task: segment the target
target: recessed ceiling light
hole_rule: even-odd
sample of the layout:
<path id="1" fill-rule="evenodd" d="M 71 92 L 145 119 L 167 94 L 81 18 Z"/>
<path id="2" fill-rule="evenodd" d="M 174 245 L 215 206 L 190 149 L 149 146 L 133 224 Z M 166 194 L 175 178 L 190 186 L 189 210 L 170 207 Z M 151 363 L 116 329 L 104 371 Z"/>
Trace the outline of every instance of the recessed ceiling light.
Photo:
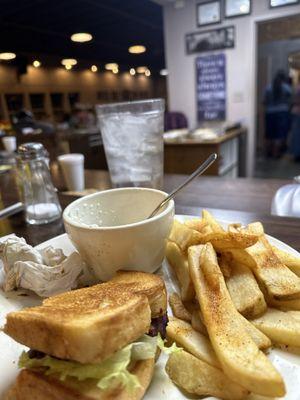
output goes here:
<path id="1" fill-rule="evenodd" d="M 15 58 L 16 58 L 16 54 L 11 52 L 3 52 L 5 53 L 0 53 L 0 60 L 11 60 Z"/>
<path id="2" fill-rule="evenodd" d="M 108 70 L 112 70 L 118 68 L 118 64 L 116 63 L 108 63 L 105 65 L 105 69 Z"/>
<path id="3" fill-rule="evenodd" d="M 66 64 L 65 67 L 66 70 L 71 70 L 72 69 L 72 65 L 68 64 Z"/>
<path id="4" fill-rule="evenodd" d="M 41 66 L 41 62 L 39 60 L 35 60 L 33 61 L 33 65 L 35 68 L 39 68 Z"/>
<path id="5" fill-rule="evenodd" d="M 151 74 L 151 72 L 148 68 L 145 72 L 145 76 L 149 77 Z"/>
<path id="6" fill-rule="evenodd" d="M 131 68 L 129 72 L 131 74 L 129 75 L 133 75 L 132 76 L 136 74 L 136 72 L 134 68 Z"/>
<path id="7" fill-rule="evenodd" d="M 166 69 L 161 69 L 160 71 L 160 75 L 163 76 L 167 76 L 168 74 L 168 70 Z"/>
<path id="8" fill-rule="evenodd" d="M 146 51 L 146 47 L 142 45 L 133 45 L 128 48 L 129 53 L 136 54 L 140 54 L 145 52 Z"/>
<path id="9" fill-rule="evenodd" d="M 139 66 L 141 67 L 137 67 L 137 72 L 140 73 L 145 73 L 148 69 L 148 67 L 146 66 Z"/>
<path id="10" fill-rule="evenodd" d="M 93 72 L 97 72 L 98 70 L 97 66 L 96 65 L 92 65 L 91 67 L 91 71 Z"/>
<path id="11" fill-rule="evenodd" d="M 75 59 L 62 59 L 61 62 L 61 64 L 65 66 L 68 65 L 73 66 L 77 64 L 77 60 Z"/>
<path id="12" fill-rule="evenodd" d="M 79 42 L 81 43 L 90 41 L 94 38 L 93 37 L 90 33 L 75 33 L 71 35 L 71 40 L 75 42 Z"/>

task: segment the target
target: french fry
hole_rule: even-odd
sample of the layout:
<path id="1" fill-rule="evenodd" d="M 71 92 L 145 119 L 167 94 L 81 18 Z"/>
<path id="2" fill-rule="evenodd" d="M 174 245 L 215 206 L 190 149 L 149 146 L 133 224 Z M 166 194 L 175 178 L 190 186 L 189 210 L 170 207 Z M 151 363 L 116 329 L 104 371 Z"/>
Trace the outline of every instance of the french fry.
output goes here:
<path id="1" fill-rule="evenodd" d="M 178 294 L 176 293 L 172 293 L 169 297 L 169 303 L 173 313 L 173 315 L 181 320 L 187 321 L 190 322 L 192 317 L 190 312 L 185 308 Z"/>
<path id="2" fill-rule="evenodd" d="M 198 218 L 196 219 L 191 219 L 184 222 L 185 225 L 191 229 L 193 229 L 201 233 L 203 233 L 203 231 L 207 225 L 207 222 L 202 219 Z"/>
<path id="3" fill-rule="evenodd" d="M 202 235 L 197 231 L 188 227 L 185 225 L 176 220 L 174 220 L 170 235 L 169 236 L 169 240 L 176 243 L 179 247 L 184 253 L 186 252 L 189 246 L 200 243 Z"/>
<path id="4" fill-rule="evenodd" d="M 206 336 L 208 336 L 208 333 L 206 328 L 200 316 L 200 311 L 194 310 L 192 314 L 192 318 L 191 323 L 192 327 L 197 331 Z"/>
<path id="5" fill-rule="evenodd" d="M 220 262 L 220 266 L 222 273 L 224 269 L 230 270 L 229 276 L 223 273 L 228 290 L 231 298 L 237 310 L 246 318 L 253 318 L 262 314 L 266 311 L 267 307 L 264 297 L 251 270 L 245 265 L 236 262 L 234 259 L 226 257 L 226 255 L 222 255 Z"/>
<path id="6" fill-rule="evenodd" d="M 248 333 L 246 332 L 244 324 L 233 304 L 226 287 L 224 279 L 217 262 L 217 258 L 214 250 L 211 244 L 206 244 L 205 246 L 201 245 L 190 247 L 188 253 L 190 271 L 199 303 L 212 345 L 220 361 L 226 375 L 235 382 L 240 384 L 249 390 L 260 395 L 279 397 L 285 395 L 285 388 L 283 380 L 278 372 L 264 354 L 258 348 Z"/>
<path id="7" fill-rule="evenodd" d="M 181 297 L 183 301 L 187 301 L 193 299 L 195 296 L 193 285 L 189 274 L 189 270 L 187 256 L 182 251 L 176 243 L 168 241 L 166 248 L 166 257 L 169 263 L 174 270 L 179 283 L 180 289 Z"/>
<path id="8" fill-rule="evenodd" d="M 273 251 L 283 264 L 284 264 L 295 274 L 299 277 L 300 277 L 300 257 L 297 257 L 278 248 L 274 246 L 271 247 Z"/>
<path id="9" fill-rule="evenodd" d="M 300 321 L 300 312 L 298 311 L 287 311 L 287 314 L 291 316 L 297 320 Z"/>
<path id="10" fill-rule="evenodd" d="M 244 399 L 248 392 L 241 386 L 229 380 L 227 376 L 220 370 L 204 362 L 183 350 L 182 351 L 171 354 L 166 364 L 166 371 L 172 381 L 177 385 L 189 393 L 201 396 L 213 396 L 227 400 L 240 400 Z"/>
<path id="11" fill-rule="evenodd" d="M 194 330 L 190 324 L 186 322 L 170 316 L 169 322 L 167 326 L 167 337 L 176 342 L 179 346 L 183 348 L 196 357 L 205 362 L 220 369 L 221 369 L 220 362 L 219 362 L 208 338 L 198 332 Z"/>
<path id="12" fill-rule="evenodd" d="M 225 231 L 222 227 L 210 213 L 206 210 L 202 210 L 202 220 L 208 224 L 211 228 L 212 232 L 216 233 L 221 232 L 225 232 Z"/>
<path id="13" fill-rule="evenodd" d="M 300 322 L 299 318 L 294 318 L 290 313 L 271 308 L 269 308 L 265 314 L 258 318 L 253 319 L 251 322 L 274 342 L 287 345 L 296 346 L 300 347 Z"/>
<path id="14" fill-rule="evenodd" d="M 300 298 L 300 278 L 296 275 L 277 257 L 265 236 L 263 226 L 260 222 L 250 223 L 246 228 L 236 228 L 237 232 L 257 235 L 260 239 L 253 245 L 245 250 L 253 259 L 254 263 L 246 263 L 253 271 L 257 279 L 264 285 L 269 296 L 277 300 L 288 300 Z M 239 252 L 238 256 L 242 256 L 241 252 Z"/>
<path id="15" fill-rule="evenodd" d="M 252 269 L 258 280 L 262 282 L 266 289 L 269 296 L 277 300 L 288 300 L 300 298 L 300 278 L 296 275 L 287 267 L 283 264 L 273 251 L 265 236 L 261 236 L 256 244 L 246 249 L 246 252 L 252 257 L 255 262 L 255 265 Z"/>
<path id="16" fill-rule="evenodd" d="M 266 295 L 265 296 L 266 300 L 268 304 L 269 305 L 278 309 L 286 311 L 287 310 L 291 310 L 300 311 L 300 299 L 288 300 L 276 300 Z"/>
<path id="17" fill-rule="evenodd" d="M 209 242 L 213 245 L 214 249 L 218 252 L 223 252 L 227 250 L 236 249 L 246 249 L 246 248 L 254 245 L 258 241 L 258 236 L 252 234 L 248 234 L 237 232 L 215 232 L 217 233 L 212 233 L 204 235 L 202 237 L 198 243 L 204 244 Z"/>

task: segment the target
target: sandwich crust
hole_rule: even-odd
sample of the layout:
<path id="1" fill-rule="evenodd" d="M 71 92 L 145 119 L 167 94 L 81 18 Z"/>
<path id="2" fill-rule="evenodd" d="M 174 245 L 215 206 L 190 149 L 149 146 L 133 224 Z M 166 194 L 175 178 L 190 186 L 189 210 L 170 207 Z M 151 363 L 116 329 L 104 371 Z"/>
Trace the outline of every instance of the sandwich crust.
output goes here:
<path id="1" fill-rule="evenodd" d="M 79 302 L 88 296 L 91 301 L 97 301 L 98 292 L 103 288 L 110 287 L 116 287 L 117 284 L 122 286 L 122 291 L 130 296 L 130 294 L 138 294 L 147 296 L 150 305 L 152 318 L 156 318 L 166 313 L 167 307 L 167 297 L 165 284 L 162 278 L 157 275 L 142 272 L 132 271 L 118 271 L 116 275 L 109 282 L 95 285 L 87 288 L 75 290 L 48 298 L 43 301 L 43 305 L 51 306 L 49 305 L 63 304 L 66 306 L 71 303 L 73 304 Z"/>
<path id="2" fill-rule="evenodd" d="M 44 375 L 43 373 L 25 369 L 20 372 L 13 387 L 8 392 L 4 400 L 93 400 L 140 400 L 144 395 L 151 381 L 154 368 L 154 359 L 137 361 L 131 372 L 137 376 L 141 386 L 140 388 L 131 393 L 122 388 L 109 391 L 104 391 L 83 381 L 81 382 L 72 379 L 68 379 L 61 381 L 53 377 Z"/>
<path id="3" fill-rule="evenodd" d="M 140 337 L 144 333 L 148 332 L 151 320 L 151 313 L 147 297 L 142 294 L 135 294 L 126 290 L 120 285 L 101 284 L 90 288 L 65 293 L 60 297 L 60 301 L 47 301 L 42 306 L 30 308 L 8 314 L 4 332 L 17 341 L 31 348 L 62 359 L 72 360 L 84 363 L 98 363 L 107 358 L 112 354 Z"/>

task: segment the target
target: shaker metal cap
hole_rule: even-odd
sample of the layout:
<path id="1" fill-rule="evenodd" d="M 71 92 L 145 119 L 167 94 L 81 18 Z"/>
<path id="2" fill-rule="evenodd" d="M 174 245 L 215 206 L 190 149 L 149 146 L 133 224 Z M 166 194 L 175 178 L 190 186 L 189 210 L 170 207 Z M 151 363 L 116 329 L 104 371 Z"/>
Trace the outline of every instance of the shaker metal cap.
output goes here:
<path id="1" fill-rule="evenodd" d="M 21 144 L 18 148 L 18 155 L 19 155 L 21 159 L 26 160 L 39 158 L 48 156 L 48 154 L 44 146 L 40 143 L 34 142 L 29 142 L 31 143 L 27 143 Z"/>

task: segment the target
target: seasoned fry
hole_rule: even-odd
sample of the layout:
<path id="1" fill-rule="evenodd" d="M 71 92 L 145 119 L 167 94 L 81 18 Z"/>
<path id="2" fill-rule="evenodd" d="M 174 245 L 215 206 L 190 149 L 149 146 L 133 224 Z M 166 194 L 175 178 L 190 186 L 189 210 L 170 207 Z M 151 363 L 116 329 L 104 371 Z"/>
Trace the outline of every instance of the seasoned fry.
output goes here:
<path id="1" fill-rule="evenodd" d="M 192 317 L 190 312 L 185 308 L 178 294 L 176 293 L 172 293 L 169 297 L 169 303 L 173 313 L 175 317 L 176 317 L 182 320 L 190 322 Z"/>
<path id="2" fill-rule="evenodd" d="M 189 228 L 185 225 L 181 223 L 176 220 L 174 220 L 171 232 L 169 238 L 169 240 L 176 243 L 183 252 L 186 252 L 189 246 L 200 243 L 202 235 L 197 231 L 193 229 Z"/>
<path id="3" fill-rule="evenodd" d="M 166 257 L 169 263 L 174 270 L 180 287 L 181 297 L 183 301 L 187 301 L 193 299 L 195 296 L 193 285 L 189 274 L 189 270 L 187 257 L 178 246 L 176 243 L 168 241 L 166 248 Z"/>
<path id="4" fill-rule="evenodd" d="M 207 363 L 220 369 L 221 369 L 220 362 L 219 362 L 208 338 L 193 329 L 191 325 L 188 323 L 179 319 L 170 317 L 169 322 L 167 326 L 167 335 L 171 340 L 176 342 L 179 346 L 183 348 L 196 357 Z"/>
<path id="5" fill-rule="evenodd" d="M 166 365 L 166 371 L 170 378 L 174 383 L 188 392 L 199 396 L 208 395 L 213 396 L 227 400 L 240 400 L 244 399 L 248 392 L 239 385 L 229 380 L 225 374 L 220 370 L 204 362 L 190 354 L 184 351 L 181 351 L 176 353 L 171 354 Z"/>
<path id="6" fill-rule="evenodd" d="M 294 346 L 300 346 L 300 320 L 294 317 L 290 313 L 282 311 L 275 309 L 269 308 L 265 314 L 260 317 L 253 320 L 251 322 L 274 342 Z"/>
<path id="7" fill-rule="evenodd" d="M 262 314 L 266 311 L 267 307 L 264 297 L 251 270 L 247 266 L 237 262 L 233 258 L 229 259 L 223 254 L 220 261 L 220 266 L 222 273 L 224 269 L 230 270 L 230 275 L 227 274 L 227 276 L 223 273 L 229 293 L 232 300 L 237 310 L 246 318 L 253 318 Z"/>
<path id="8" fill-rule="evenodd" d="M 204 233 L 205 229 L 208 225 L 207 222 L 202 219 L 198 218 L 196 219 L 191 219 L 184 222 L 184 224 L 188 227 L 197 231 L 201 233 Z"/>
<path id="9" fill-rule="evenodd" d="M 199 303 L 212 345 L 220 361 L 224 371 L 227 376 L 234 381 L 239 383 L 250 391 L 261 395 L 279 397 L 285 395 L 285 388 L 283 379 L 264 354 L 258 348 L 251 337 L 245 330 L 245 325 L 242 321 L 231 300 L 222 274 L 218 265 L 216 255 L 211 244 L 190 247 L 188 254 L 190 271 Z"/>
<path id="10" fill-rule="evenodd" d="M 202 220 L 208 224 L 206 225 L 209 225 L 214 233 L 222 232 L 226 232 L 225 231 L 212 215 L 206 210 L 202 210 Z"/>
<path id="11" fill-rule="evenodd" d="M 287 311 L 287 314 L 291 316 L 297 320 L 300 321 L 300 312 L 298 311 Z"/>
<path id="12" fill-rule="evenodd" d="M 256 244 L 246 249 L 246 252 L 252 257 L 255 262 L 255 266 L 252 268 L 255 275 L 264 285 L 270 297 L 279 300 L 289 300 L 297 298 L 300 298 L 300 278 L 296 275 L 287 267 L 283 264 L 273 251 L 271 246 L 265 237 L 261 236 Z"/>
<path id="13" fill-rule="evenodd" d="M 245 264 L 251 268 L 259 281 L 264 285 L 269 296 L 277 300 L 288 300 L 298 298 L 300 298 L 300 278 L 296 275 L 277 257 L 265 236 L 263 227 L 260 222 L 250 223 L 246 228 L 236 228 L 236 231 L 242 233 L 254 234 L 259 236 L 259 240 L 252 246 L 246 249 L 246 251 L 253 259 L 254 263 L 250 263 L 245 259 Z M 243 253 L 234 254 L 236 259 L 244 257 Z M 232 227 L 231 231 L 235 229 Z"/>
<path id="14" fill-rule="evenodd" d="M 282 250 L 281 250 L 274 246 L 272 246 L 272 249 L 281 262 L 284 264 L 293 272 L 299 277 L 300 277 L 300 257 L 295 256 Z"/>
<path id="15" fill-rule="evenodd" d="M 268 296 L 265 296 L 267 302 L 269 306 L 275 307 L 282 310 L 291 310 L 300 311 L 300 299 L 290 300 L 277 300 L 273 299 Z"/>
<path id="16" fill-rule="evenodd" d="M 208 333 L 206 328 L 200 316 L 200 311 L 194 310 L 192 314 L 192 317 L 191 324 L 194 329 L 199 332 L 206 336 L 208 336 Z"/>
<path id="17" fill-rule="evenodd" d="M 244 249 L 248 247 L 252 246 L 258 241 L 258 236 L 251 234 L 247 234 L 236 232 L 219 232 L 213 233 L 203 235 L 199 243 L 204 244 L 210 242 L 213 246 L 216 251 L 221 252 L 232 249 Z"/>

